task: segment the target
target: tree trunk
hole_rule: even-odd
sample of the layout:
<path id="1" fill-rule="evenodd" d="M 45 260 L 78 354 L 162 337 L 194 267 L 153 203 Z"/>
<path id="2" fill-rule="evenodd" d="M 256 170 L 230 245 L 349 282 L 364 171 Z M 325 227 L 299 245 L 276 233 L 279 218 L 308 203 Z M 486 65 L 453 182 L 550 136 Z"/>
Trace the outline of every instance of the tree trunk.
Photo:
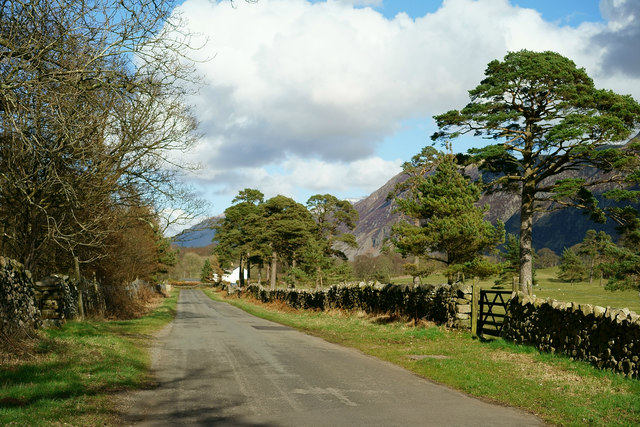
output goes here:
<path id="1" fill-rule="evenodd" d="M 250 282 L 251 274 L 250 254 L 248 253 L 246 254 L 247 274 L 247 284 L 251 283 Z"/>
<path id="2" fill-rule="evenodd" d="M 239 263 L 239 285 L 240 287 L 244 287 L 245 282 L 244 277 L 243 255 L 241 253 Z"/>
<path id="3" fill-rule="evenodd" d="M 277 260 L 277 254 L 274 250 L 272 253 L 271 266 L 271 271 L 270 284 L 271 290 L 275 290 L 276 286 L 276 280 Z"/>
<path id="4" fill-rule="evenodd" d="M 80 263 L 78 257 L 74 255 L 74 269 L 75 279 L 77 284 L 78 298 L 78 314 L 81 320 L 84 320 L 85 316 L 84 304 L 83 297 L 83 290 L 81 284 Z"/>
<path id="5" fill-rule="evenodd" d="M 600 270 L 599 281 L 599 286 L 602 287 L 603 276 L 603 272 L 604 271 Z"/>
<path id="6" fill-rule="evenodd" d="M 533 265 L 532 246 L 533 211 L 534 211 L 535 191 L 535 182 L 523 182 L 520 218 L 520 266 L 519 283 L 520 291 L 527 293 L 529 286 L 532 286 L 532 269 Z"/>

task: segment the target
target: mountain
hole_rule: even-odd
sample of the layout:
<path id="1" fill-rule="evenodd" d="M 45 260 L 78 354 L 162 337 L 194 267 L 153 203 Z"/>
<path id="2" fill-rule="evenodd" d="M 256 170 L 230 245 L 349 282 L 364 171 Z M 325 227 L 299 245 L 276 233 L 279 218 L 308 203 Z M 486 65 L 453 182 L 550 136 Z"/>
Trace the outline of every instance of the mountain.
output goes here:
<path id="1" fill-rule="evenodd" d="M 407 178 L 401 173 L 394 177 L 368 197 L 355 203 L 354 208 L 358 211 L 360 218 L 353 233 L 359 246 L 357 249 L 341 248 L 350 259 L 362 254 L 378 255 L 385 240 L 390 234 L 391 226 L 400 219 L 399 214 L 393 212 L 394 206 L 386 197 L 397 184 Z M 547 204 L 547 211 L 538 213 L 534 216 L 533 245 L 535 249 L 548 248 L 559 254 L 566 248 L 582 241 L 588 229 L 602 230 L 615 237 L 618 236 L 614 225 L 610 220 L 605 224 L 600 224 L 593 221 L 582 211 L 572 208 L 556 210 L 557 206 Z M 490 208 L 484 218 L 494 223 L 498 220 L 504 221 L 506 233 L 519 234 L 519 219 L 520 197 L 517 193 L 502 191 L 482 194 L 479 205 L 488 204 Z M 569 171 L 553 179 L 576 178 L 595 179 L 602 176 L 602 172 L 592 168 L 586 168 L 576 171 Z M 602 206 L 610 206 L 612 202 L 598 195 L 612 187 L 604 185 L 593 189 Z M 480 175 L 476 167 L 470 166 L 463 172 L 474 180 Z"/>
<path id="2" fill-rule="evenodd" d="M 356 228 L 353 232 L 359 245 L 357 249 L 341 248 L 350 259 L 362 254 L 378 255 L 384 243 L 385 239 L 389 237 L 392 224 L 399 220 L 399 215 L 393 212 L 394 207 L 387 197 L 397 184 L 406 178 L 401 172 L 366 198 L 356 201 L 353 205 L 360 215 Z M 582 211 L 571 208 L 556 210 L 550 204 L 547 211 L 536 214 L 534 218 L 533 239 L 533 248 L 540 249 L 546 247 L 560 255 L 565 247 L 570 247 L 583 240 L 585 234 L 588 229 L 602 230 L 613 236 L 617 234 L 614 226 L 610 221 L 604 225 L 593 222 Z M 520 202 L 518 194 L 502 191 L 491 193 L 485 193 L 478 202 L 482 205 L 487 204 L 491 207 L 484 218 L 494 223 L 498 219 L 504 221 L 506 233 L 519 234 L 519 212 Z M 195 226 L 182 232 L 173 239 L 175 244 L 184 247 L 196 247 L 210 244 L 215 234 L 211 228 L 222 216 L 210 218 Z M 601 175 L 600 171 L 589 167 L 578 171 L 570 171 L 553 179 L 576 178 L 594 179 Z M 470 166 L 465 169 L 465 174 L 476 180 L 480 174 L 476 167 Z M 602 186 L 595 189 L 596 195 L 612 187 Z M 612 202 L 600 197 L 601 204 L 606 206 Z M 640 132 L 634 139 L 640 141 Z"/>
<path id="3" fill-rule="evenodd" d="M 184 230 L 172 238 L 172 244 L 182 247 L 202 247 L 207 246 L 212 243 L 215 233 L 212 227 L 217 223 L 221 216 L 217 216 L 208 218 L 201 222 L 189 228 Z"/>

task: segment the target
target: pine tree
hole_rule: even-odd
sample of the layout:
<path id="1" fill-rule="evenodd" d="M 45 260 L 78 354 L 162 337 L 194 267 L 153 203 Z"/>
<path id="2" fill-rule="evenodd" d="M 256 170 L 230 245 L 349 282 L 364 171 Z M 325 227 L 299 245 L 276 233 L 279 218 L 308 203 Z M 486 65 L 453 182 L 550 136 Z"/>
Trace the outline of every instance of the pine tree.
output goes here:
<path id="1" fill-rule="evenodd" d="M 271 288 L 275 290 L 278 260 L 287 262 L 295 268 L 304 246 L 319 236 L 318 227 L 311 214 L 304 206 L 285 196 L 279 195 L 266 201 L 262 206 L 263 219 L 264 223 L 263 236 L 271 252 L 270 282 Z"/>
<path id="2" fill-rule="evenodd" d="M 264 254 L 264 242 L 265 220 L 262 207 L 263 195 L 260 191 L 253 189 L 244 189 L 232 200 L 234 204 L 226 209 L 224 217 L 215 227 L 216 232 L 215 239 L 218 243 L 213 250 L 225 269 L 233 265 L 238 265 L 240 269 L 240 286 L 244 286 L 244 270 L 249 270 L 248 266 L 249 258 Z"/>
<path id="3" fill-rule="evenodd" d="M 357 248 L 357 243 L 354 235 L 344 230 L 354 230 L 358 217 L 358 213 L 353 207 L 351 203 L 345 200 L 340 200 L 331 194 L 317 195 L 310 196 L 307 202 L 307 206 L 318 227 L 318 234 L 315 239 L 309 240 L 301 252 L 301 260 L 305 265 L 308 277 L 313 278 L 318 288 L 322 286 L 326 277 L 336 272 L 347 259 L 343 251 L 339 249 L 338 243 L 351 248 Z"/>
<path id="4" fill-rule="evenodd" d="M 434 140 L 447 141 L 464 134 L 479 135 L 495 140 L 496 144 L 469 151 L 473 161 L 483 169 L 492 172 L 492 187 L 511 189 L 520 193 L 520 287 L 523 292 L 532 281 L 533 261 L 532 235 L 534 213 L 547 209 L 550 202 L 554 202 L 556 207 L 568 206 L 589 209 L 595 219 L 604 220 L 604 213 L 589 190 L 592 186 L 606 182 L 623 182 L 630 174 L 638 181 L 640 177 L 637 166 L 639 143 L 616 147 L 610 143 L 627 139 L 640 123 L 640 105 L 630 96 L 595 88 L 593 81 L 582 68 L 578 68 L 572 61 L 554 52 L 534 52 L 524 50 L 508 53 L 503 61 L 495 60 L 489 63 L 485 72 L 485 77 L 477 87 L 469 91 L 470 101 L 462 110 L 453 110 L 434 117 L 441 131 L 433 135 Z M 603 174 L 601 179 L 560 179 L 558 175 L 566 171 L 585 167 L 594 167 L 607 172 L 615 169 L 623 173 Z M 610 195 L 620 198 L 630 195 L 617 192 Z"/>
<path id="5" fill-rule="evenodd" d="M 631 205 L 618 210 L 622 219 L 619 229 L 621 233 L 620 246 L 611 245 L 606 250 L 606 254 L 612 262 L 603 264 L 604 271 L 609 275 L 609 279 L 605 289 L 610 290 L 635 289 L 640 289 L 640 218 L 637 211 Z M 640 175 L 640 168 L 638 172 Z"/>
<path id="6" fill-rule="evenodd" d="M 587 258 L 587 263 L 589 282 L 592 285 L 594 272 L 599 271 L 601 280 L 603 273 L 603 268 L 602 264 L 607 261 L 608 257 L 606 255 L 608 249 L 614 245 L 610 236 L 603 231 L 597 232 L 591 229 L 586 232 L 584 240 L 580 244 L 577 254 Z"/>
<path id="7" fill-rule="evenodd" d="M 504 240 L 504 228 L 502 222 L 494 226 L 482 218 L 488 207 L 475 206 L 481 194 L 480 187 L 460 173 L 455 157 L 451 154 L 439 153 L 434 164 L 435 170 L 433 174 L 423 178 L 416 189 L 416 198 L 410 199 L 396 198 L 398 209 L 407 216 L 420 221 L 401 221 L 393 226 L 391 240 L 399 252 L 404 255 L 424 256 L 443 262 L 448 268 L 449 281 L 453 282 L 453 272 L 465 264 L 472 266 L 482 252 L 492 250 Z"/>
<path id="8" fill-rule="evenodd" d="M 201 282 L 210 282 L 212 279 L 213 273 L 213 269 L 210 262 L 208 258 L 207 258 L 204 263 L 202 270 L 200 280 L 201 278 Z"/>
<path id="9" fill-rule="evenodd" d="M 500 254 L 500 255 L 504 260 L 500 276 L 496 281 L 496 285 L 500 285 L 511 284 L 514 279 L 518 277 L 520 258 L 520 249 L 517 235 L 509 233 L 506 238 L 506 241 Z"/>
<path id="10" fill-rule="evenodd" d="M 587 269 L 583 262 L 573 249 L 568 248 L 564 250 L 561 258 L 560 269 L 558 276 L 561 280 L 568 281 L 571 283 L 582 280 L 587 274 Z"/>

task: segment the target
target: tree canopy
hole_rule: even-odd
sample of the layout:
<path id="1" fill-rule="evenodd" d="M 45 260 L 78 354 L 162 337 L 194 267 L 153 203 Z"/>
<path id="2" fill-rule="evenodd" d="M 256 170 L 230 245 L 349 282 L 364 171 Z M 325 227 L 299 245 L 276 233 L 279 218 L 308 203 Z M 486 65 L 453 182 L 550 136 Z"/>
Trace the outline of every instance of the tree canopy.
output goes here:
<path id="1" fill-rule="evenodd" d="M 532 280 L 532 238 L 533 216 L 536 211 L 548 209 L 551 202 L 556 207 L 572 206 L 590 209 L 595 218 L 602 220 L 605 213 L 598 207 L 590 188 L 603 182 L 624 182 L 637 173 L 639 143 L 634 143 L 623 146 L 611 146 L 613 142 L 625 141 L 640 124 L 640 105 L 630 96 L 596 88 L 584 69 L 577 67 L 574 62 L 555 52 L 534 52 L 524 50 L 508 53 L 503 61 L 495 60 L 490 62 L 485 71 L 485 77 L 477 87 L 469 91 L 470 103 L 460 110 L 452 110 L 434 117 L 440 129 L 432 138 L 437 141 L 449 141 L 465 133 L 497 140 L 496 144 L 470 150 L 471 160 L 493 174 L 489 184 L 495 187 L 516 189 L 520 194 L 520 287 L 524 291 Z M 607 173 L 602 179 L 589 181 L 563 176 L 565 172 L 587 167 L 597 167 Z"/>
<path id="2" fill-rule="evenodd" d="M 335 244 L 340 242 L 351 246 L 355 245 L 355 237 L 346 231 L 355 227 L 357 212 L 349 202 L 340 200 L 330 194 L 316 195 L 309 198 L 306 207 L 292 199 L 281 195 L 276 196 L 264 201 L 262 192 L 255 189 L 243 189 L 233 201 L 233 205 L 226 209 L 224 217 L 215 227 L 216 231 L 214 252 L 218 257 L 223 267 L 239 264 L 247 265 L 249 261 L 256 262 L 261 266 L 267 259 L 271 285 L 275 287 L 278 269 L 284 264 L 288 267 L 287 280 L 294 282 L 298 279 L 310 281 L 315 280 L 318 285 L 322 284 L 323 278 L 329 275 L 344 277 L 346 263 L 336 263 L 337 259 L 347 260 L 345 254 L 336 248 Z"/>
<path id="3" fill-rule="evenodd" d="M 26 2 L 0 0 L 0 178 L 0 244 L 4 253 L 18 259 L 37 274 L 43 273 L 51 259 L 56 259 L 58 270 L 67 268 L 71 260 L 88 263 L 104 256 L 110 235 L 119 230 L 116 218 L 130 207 L 148 206 L 146 222 L 151 223 L 163 208 L 163 201 L 170 201 L 175 207 L 185 192 L 176 185 L 176 167 L 169 167 L 168 152 L 188 149 L 197 138 L 195 121 L 184 101 L 185 86 L 176 83 L 192 80 L 192 69 L 185 60 L 190 48 L 178 15 L 173 14 L 174 2 L 167 0 L 139 0 L 123 2 L 116 0 L 71 1 L 63 0 L 37 0 Z"/>
<path id="4" fill-rule="evenodd" d="M 219 243 L 215 246 L 214 251 L 223 267 L 227 268 L 235 264 L 239 266 L 241 272 L 245 270 L 251 256 L 264 254 L 264 243 L 266 227 L 262 204 L 265 196 L 258 190 L 252 189 L 243 189 L 232 201 L 233 205 L 227 208 L 224 213 L 224 217 L 213 227 L 216 231 L 215 240 Z M 240 286 L 244 285 L 244 274 L 240 274 Z"/>

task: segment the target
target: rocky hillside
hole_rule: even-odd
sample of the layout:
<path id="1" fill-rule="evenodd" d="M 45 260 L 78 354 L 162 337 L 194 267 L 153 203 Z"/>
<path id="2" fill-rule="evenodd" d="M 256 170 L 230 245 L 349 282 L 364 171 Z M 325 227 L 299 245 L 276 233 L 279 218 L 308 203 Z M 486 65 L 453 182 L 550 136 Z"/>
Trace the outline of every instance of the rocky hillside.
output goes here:
<path id="1" fill-rule="evenodd" d="M 399 215 L 393 212 L 393 204 L 386 198 L 390 191 L 405 178 L 399 173 L 383 186 L 368 197 L 355 203 L 354 207 L 360 213 L 360 219 L 354 232 L 360 248 L 344 250 L 351 260 L 359 254 L 377 255 L 385 240 L 389 235 L 392 224 L 399 220 Z M 600 224 L 591 221 L 583 212 L 576 209 L 566 209 L 556 210 L 550 204 L 547 211 L 539 213 L 534 217 L 533 246 L 537 249 L 546 247 L 561 255 L 564 248 L 569 247 L 583 240 L 586 231 L 591 228 L 598 231 L 603 230 L 612 235 L 616 235 L 615 227 L 612 223 Z M 518 194 L 501 191 L 483 195 L 480 200 L 481 205 L 489 204 L 490 208 L 486 215 L 486 219 L 494 223 L 498 219 L 504 222 L 507 233 L 519 234 L 519 208 L 520 198 Z M 568 173 L 556 178 L 578 178 L 593 179 L 599 176 L 600 172 L 594 169 L 587 168 Z M 465 174 L 475 179 L 478 175 L 478 170 L 468 167 Z M 595 193 L 607 190 L 601 186 Z M 611 202 L 601 199 L 601 203 L 605 205 Z"/>
<path id="2" fill-rule="evenodd" d="M 211 217 L 189 228 L 184 230 L 172 238 L 172 243 L 177 246 L 184 247 L 204 247 L 211 244 L 215 235 L 215 231 L 212 228 L 220 218 L 220 216 Z"/>

